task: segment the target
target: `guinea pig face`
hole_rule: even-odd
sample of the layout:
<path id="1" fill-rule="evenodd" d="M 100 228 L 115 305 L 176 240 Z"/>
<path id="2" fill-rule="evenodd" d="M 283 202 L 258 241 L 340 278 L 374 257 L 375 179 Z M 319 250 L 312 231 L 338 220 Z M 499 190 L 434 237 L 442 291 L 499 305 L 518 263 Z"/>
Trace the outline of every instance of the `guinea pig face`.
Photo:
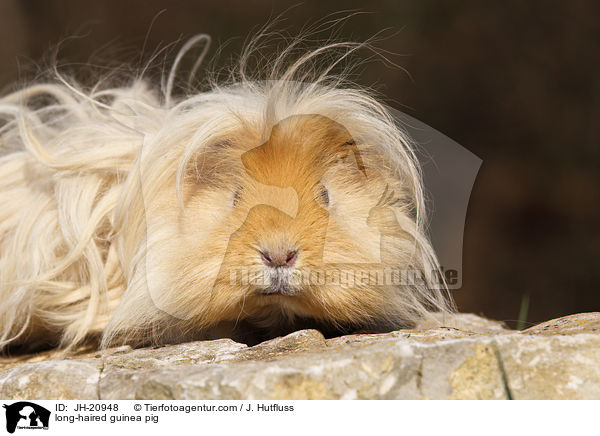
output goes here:
<path id="1" fill-rule="evenodd" d="M 371 154 L 357 145 L 347 129 L 326 117 L 315 115 L 289 117 L 273 126 L 265 142 L 258 139 L 258 133 L 247 129 L 205 149 L 191 162 L 184 185 L 184 206 L 177 217 L 177 234 L 169 243 L 172 247 L 164 251 L 170 276 L 168 287 L 176 296 L 167 300 L 178 305 L 170 310 L 183 318 L 192 318 L 195 325 L 209 326 L 224 320 L 271 320 L 275 317 L 291 320 L 296 316 L 334 323 L 355 323 L 379 316 L 389 296 L 379 287 L 330 280 L 334 271 L 344 265 L 382 264 L 381 226 L 373 225 L 373 212 L 386 188 L 386 178 L 375 169 Z"/>

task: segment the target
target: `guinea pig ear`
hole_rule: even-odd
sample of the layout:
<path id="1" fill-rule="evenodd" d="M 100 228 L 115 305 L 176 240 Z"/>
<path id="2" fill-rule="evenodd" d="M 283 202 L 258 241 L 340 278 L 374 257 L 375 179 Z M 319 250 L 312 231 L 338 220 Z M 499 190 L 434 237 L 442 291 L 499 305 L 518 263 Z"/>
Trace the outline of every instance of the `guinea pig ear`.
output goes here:
<path id="1" fill-rule="evenodd" d="M 203 149 L 196 152 L 189 160 L 186 165 L 185 176 L 187 180 L 202 184 L 208 184 L 217 179 L 224 179 L 231 178 L 235 172 L 235 166 L 229 161 L 223 157 L 227 150 L 234 147 L 234 143 L 228 139 L 222 139 L 209 144 Z"/>
<path id="2" fill-rule="evenodd" d="M 354 139 L 351 139 L 343 144 L 342 145 L 342 159 L 345 159 L 348 155 L 352 154 L 354 157 L 358 168 L 367 178 L 366 168 L 359 149 Z"/>
<path id="3" fill-rule="evenodd" d="M 320 115 L 310 115 L 310 121 L 316 129 L 320 129 L 323 140 L 322 145 L 323 146 L 320 158 L 325 162 L 345 160 L 351 153 L 354 157 L 357 165 L 360 171 L 366 176 L 366 171 L 363 159 L 360 154 L 359 148 L 356 140 L 347 128 L 342 124 L 327 117 Z"/>

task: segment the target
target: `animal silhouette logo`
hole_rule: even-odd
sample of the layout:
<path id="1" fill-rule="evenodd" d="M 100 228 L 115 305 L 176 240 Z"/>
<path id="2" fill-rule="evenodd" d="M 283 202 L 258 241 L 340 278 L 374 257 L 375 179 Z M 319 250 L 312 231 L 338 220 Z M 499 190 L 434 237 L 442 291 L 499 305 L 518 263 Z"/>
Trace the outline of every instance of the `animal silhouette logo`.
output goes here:
<path id="1" fill-rule="evenodd" d="M 9 433 L 14 433 L 17 428 L 22 429 L 48 429 L 50 416 L 51 412 L 45 408 L 32 402 L 21 401 L 8 405 L 4 405 L 6 416 L 6 428 Z"/>
<path id="2" fill-rule="evenodd" d="M 215 291 L 218 287 L 230 282 L 263 286 L 267 293 L 274 289 L 283 294 L 299 279 L 302 284 L 321 284 L 321 279 L 329 274 L 336 281 L 336 270 L 352 273 L 349 277 L 381 276 L 396 284 L 427 281 L 428 286 L 444 289 L 456 289 L 461 287 L 462 237 L 466 210 L 471 189 L 481 161 L 445 136 L 418 121 L 397 115 L 398 124 L 428 148 L 432 154 L 412 155 L 423 166 L 428 204 L 435 200 L 435 214 L 426 228 L 440 261 L 440 268 L 434 267 L 421 271 L 417 267 L 395 268 L 389 278 L 385 271 L 398 265 L 398 254 L 414 247 L 405 243 L 407 235 L 412 235 L 414 223 L 402 218 L 412 218 L 411 209 L 404 203 L 411 188 L 399 182 L 376 177 L 379 157 L 373 146 L 378 138 L 318 114 L 299 114 L 282 119 L 271 128 L 259 145 L 243 151 L 231 169 L 223 165 L 223 174 L 234 173 L 237 185 L 231 185 L 231 196 L 224 196 L 230 208 L 239 210 L 239 227 L 231 226 L 219 234 L 206 257 L 212 259 L 209 265 L 197 274 L 203 288 Z M 252 265 L 237 267 L 235 261 L 243 258 L 240 250 L 249 245 L 243 239 L 258 228 L 265 219 L 275 222 L 282 229 L 310 223 L 312 263 L 303 269 L 299 268 L 292 275 L 287 267 L 265 271 Z M 328 188 L 328 181 L 335 180 L 341 173 L 345 184 L 358 192 L 367 185 L 374 191 L 344 208 L 344 221 L 352 223 L 353 231 L 369 243 L 361 245 L 360 253 L 344 247 L 343 229 L 330 219 L 330 200 L 335 204 L 335 190 Z M 195 313 L 191 306 L 179 304 L 180 299 L 170 299 L 158 272 L 163 268 L 160 256 L 148 256 L 145 267 L 154 277 L 146 280 L 148 292 L 156 307 L 176 318 L 189 320 Z M 224 150 L 223 156 L 237 156 L 238 146 L 234 140 L 218 142 L 193 159 L 196 178 L 200 177 L 198 162 L 201 168 L 221 168 L 225 159 L 214 159 Z M 285 248 L 291 243 L 284 238 L 276 239 L 281 232 L 267 234 L 264 244 L 276 247 L 267 249 L 266 264 L 280 262 L 279 257 L 291 265 L 297 257 L 297 250 Z M 151 209 L 145 211 L 146 235 L 168 235 L 163 230 L 163 216 Z M 153 198 L 152 185 L 141 184 L 142 197 Z M 322 187 L 318 192 L 305 186 L 309 178 Z M 200 232 L 210 234 L 210 222 Z"/>

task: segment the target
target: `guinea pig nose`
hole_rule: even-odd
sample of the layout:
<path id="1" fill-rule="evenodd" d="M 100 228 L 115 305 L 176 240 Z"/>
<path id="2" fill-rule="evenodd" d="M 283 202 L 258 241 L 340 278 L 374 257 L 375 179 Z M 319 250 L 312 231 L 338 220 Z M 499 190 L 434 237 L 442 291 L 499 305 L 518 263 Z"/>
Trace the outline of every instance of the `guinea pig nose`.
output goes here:
<path id="1" fill-rule="evenodd" d="M 296 260 L 298 255 L 297 250 L 279 250 L 275 251 L 261 251 L 261 257 L 264 264 L 270 267 L 290 267 L 294 264 Z"/>

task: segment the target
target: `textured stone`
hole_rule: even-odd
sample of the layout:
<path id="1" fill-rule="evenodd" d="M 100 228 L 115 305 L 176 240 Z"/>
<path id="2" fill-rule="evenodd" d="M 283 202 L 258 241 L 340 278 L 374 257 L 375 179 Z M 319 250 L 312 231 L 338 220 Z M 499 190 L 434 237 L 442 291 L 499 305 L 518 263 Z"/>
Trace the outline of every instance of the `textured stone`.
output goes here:
<path id="1" fill-rule="evenodd" d="M 524 333 L 533 334 L 551 335 L 556 334 L 566 335 L 571 334 L 576 334 L 584 332 L 595 333 L 600 332 L 600 312 L 592 312 L 572 315 L 559 318 L 544 322 L 523 331 Z"/>
<path id="2" fill-rule="evenodd" d="M 0 397 L 7 400 L 12 399 L 98 399 L 99 380 L 102 362 L 98 360 L 93 361 L 83 360 L 51 360 L 42 362 L 28 363 L 0 372 Z"/>
<path id="3" fill-rule="evenodd" d="M 0 359 L 0 394 L 7 399 L 75 398 L 130 399 L 507 399 L 600 399 L 600 313 L 587 313 L 552 320 L 521 332 L 510 330 L 501 323 L 468 314 L 426 320 L 414 329 L 380 334 L 356 334 L 326 340 L 317 330 L 303 330 L 250 347 L 227 339 L 193 342 L 162 347 L 135 349 L 124 347 L 66 355 L 53 351 L 27 356 Z"/>
<path id="4" fill-rule="evenodd" d="M 503 362 L 508 384 L 514 399 L 600 399 L 600 334 L 576 334 L 569 329 L 568 335 L 538 336 L 509 336 L 498 338 L 497 343 Z"/>

